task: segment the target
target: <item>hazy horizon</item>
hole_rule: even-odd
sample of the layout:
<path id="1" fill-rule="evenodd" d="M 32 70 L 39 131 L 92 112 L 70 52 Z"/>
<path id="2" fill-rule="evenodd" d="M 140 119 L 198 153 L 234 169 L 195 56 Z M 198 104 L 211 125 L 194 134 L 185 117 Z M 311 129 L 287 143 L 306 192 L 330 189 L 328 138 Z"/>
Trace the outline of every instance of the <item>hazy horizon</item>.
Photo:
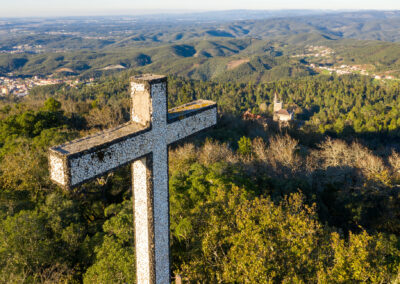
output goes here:
<path id="1" fill-rule="evenodd" d="M 197 2 L 192 2 L 177 0 L 162 1 L 162 0 L 143 1 L 115 0 L 111 3 L 106 0 L 71 0 L 67 1 L 53 0 L 39 0 L 35 1 L 23 0 L 16 0 L 12 2 L 4 0 L 0 0 L 1 7 L 0 14 L 1 18 L 29 17 L 98 16 L 135 15 L 167 14 L 207 12 L 216 12 L 238 10 L 261 11 L 304 10 L 323 11 L 352 11 L 375 10 L 380 11 L 385 10 L 389 11 L 396 10 L 400 10 L 400 1 L 396 0 L 384 0 L 378 2 L 374 0 L 355 0 L 351 1 L 339 0 L 335 1 L 319 0 L 305 0 L 300 3 L 295 0 L 285 0 L 278 3 L 267 3 L 261 0 L 221 0 L 219 1 L 205 0 Z"/>
<path id="2" fill-rule="evenodd" d="M 258 13 L 267 12 L 275 13 L 282 12 L 309 12 L 313 14 L 325 13 L 356 12 L 372 11 L 381 12 L 395 12 L 400 11 L 400 9 L 270 9 L 266 10 L 244 9 L 215 10 L 150 10 L 134 10 L 130 11 L 124 10 L 106 11 L 102 11 L 87 13 L 83 12 L 67 13 L 47 13 L 31 15 L 30 14 L 12 15 L 2 16 L 0 11 L 0 21 L 4 19 L 33 18 L 69 18 L 78 17 L 76 18 L 85 17 L 102 17 L 147 16 L 167 15 L 204 14 L 245 11 L 248 12 L 260 12 Z"/>
<path id="3" fill-rule="evenodd" d="M 260 10 L 252 9 L 238 9 L 216 10 L 170 10 L 150 9 L 148 10 L 124 10 L 104 11 L 100 11 L 88 13 L 80 12 L 82 13 L 70 13 L 72 14 L 64 13 L 57 14 L 53 13 L 32 15 L 14 15 L 0 16 L 0 21 L 3 17 L 4 19 L 11 18 L 31 18 L 74 17 L 109 17 L 116 16 L 114 17 L 122 16 L 120 17 L 129 16 L 146 16 L 169 15 L 201 14 L 224 13 L 232 13 L 236 12 L 245 11 L 249 13 L 268 13 L 291 12 L 295 13 L 308 12 L 317 14 L 326 12 L 330 13 L 341 12 L 351 12 L 372 11 L 391 12 L 400 11 L 400 9 L 387 10 L 367 9 L 336 9 L 338 10 L 330 9 L 270 9 L 266 10 L 258 9 Z"/>

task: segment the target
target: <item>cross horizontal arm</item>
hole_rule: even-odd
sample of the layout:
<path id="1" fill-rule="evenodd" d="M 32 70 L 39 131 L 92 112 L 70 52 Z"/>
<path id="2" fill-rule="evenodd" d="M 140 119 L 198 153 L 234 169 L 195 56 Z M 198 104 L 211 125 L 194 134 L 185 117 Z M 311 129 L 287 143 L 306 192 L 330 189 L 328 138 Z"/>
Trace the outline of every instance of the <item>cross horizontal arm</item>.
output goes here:
<path id="1" fill-rule="evenodd" d="M 168 113 L 167 138 L 167 143 L 170 144 L 194 134 L 205 129 L 215 125 L 217 122 L 217 106 L 215 102 L 204 100 L 199 100 L 194 102 L 183 105 L 173 109 L 170 109 Z"/>
<path id="2" fill-rule="evenodd" d="M 135 122 L 130 122 L 119 126 L 99 133 L 94 135 L 72 141 L 68 143 L 50 148 L 49 154 L 50 174 L 50 178 L 61 186 L 67 188 L 74 187 L 94 178 L 116 169 L 152 152 L 154 144 L 155 134 L 151 132 L 151 127 L 147 127 Z M 168 110 L 168 122 L 166 126 L 166 143 L 170 144 L 216 124 L 217 118 L 217 108 L 214 102 L 201 100 Z"/>
<path id="3" fill-rule="evenodd" d="M 110 171 L 128 163 L 152 151 L 151 134 L 150 129 L 136 123 L 130 122 L 122 125 L 91 136 L 72 141 L 66 144 L 53 147 L 50 150 L 49 158 L 51 179 L 60 185 L 67 188 L 73 187 L 93 178 L 100 176 Z"/>

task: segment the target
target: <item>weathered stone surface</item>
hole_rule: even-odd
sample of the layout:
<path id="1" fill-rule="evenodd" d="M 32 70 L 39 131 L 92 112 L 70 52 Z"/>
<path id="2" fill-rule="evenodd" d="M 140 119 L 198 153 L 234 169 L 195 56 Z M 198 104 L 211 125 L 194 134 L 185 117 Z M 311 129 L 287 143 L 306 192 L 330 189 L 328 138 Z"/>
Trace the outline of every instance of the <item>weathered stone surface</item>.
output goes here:
<path id="1" fill-rule="evenodd" d="M 135 235 L 135 246 L 137 273 L 137 283 L 155 283 L 154 251 L 154 222 L 153 217 L 154 208 L 152 202 L 153 191 L 152 182 L 152 173 L 151 158 L 143 158 L 136 161 L 132 164 L 133 191 L 134 205 Z"/>
<path id="2" fill-rule="evenodd" d="M 58 155 L 50 155 L 49 157 L 50 171 L 50 178 L 54 181 L 61 185 L 63 185 L 67 183 L 67 177 L 65 173 L 66 167 L 67 167 L 64 163 L 65 159 L 64 159 Z"/>
<path id="3" fill-rule="evenodd" d="M 77 154 L 81 152 L 90 150 L 99 146 L 103 147 L 109 145 L 113 143 L 117 143 L 122 140 L 123 140 L 128 136 L 136 136 L 140 134 L 140 132 L 147 128 L 137 123 L 131 122 L 127 123 L 107 130 L 102 132 L 97 133 L 93 135 L 78 139 L 72 141 L 58 146 L 52 147 L 51 150 L 57 151 L 63 154 Z"/>
<path id="4" fill-rule="evenodd" d="M 198 132 L 214 125 L 217 123 L 217 109 L 214 104 L 214 107 L 201 111 L 195 115 L 190 116 L 186 117 L 167 125 L 167 132 L 168 134 L 167 139 L 167 143 L 170 144 L 180 140 L 194 134 Z"/>
<path id="5" fill-rule="evenodd" d="M 168 122 L 170 123 L 176 121 L 181 120 L 188 117 L 196 115 L 196 114 L 204 112 L 205 110 L 212 109 L 216 109 L 216 103 L 212 101 L 206 100 L 198 100 L 193 102 L 182 105 L 168 110 Z"/>
<path id="6" fill-rule="evenodd" d="M 51 148 L 49 158 L 50 164 L 51 178 L 60 185 L 67 188 L 76 186 L 86 181 L 99 176 L 117 168 L 151 152 L 152 148 L 152 136 L 150 131 L 146 131 L 139 125 L 134 123 L 130 123 L 123 126 L 100 133 L 100 134 L 73 141 L 69 143 Z"/>

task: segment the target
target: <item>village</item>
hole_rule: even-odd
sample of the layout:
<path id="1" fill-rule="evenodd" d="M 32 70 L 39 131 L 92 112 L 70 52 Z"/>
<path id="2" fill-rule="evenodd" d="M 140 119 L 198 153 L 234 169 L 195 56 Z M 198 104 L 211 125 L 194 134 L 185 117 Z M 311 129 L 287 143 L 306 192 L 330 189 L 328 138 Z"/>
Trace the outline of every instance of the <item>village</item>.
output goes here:
<path id="1" fill-rule="evenodd" d="M 64 83 L 71 86 L 75 86 L 80 83 L 89 83 L 94 81 L 94 78 L 90 78 L 89 80 L 83 81 L 77 78 L 73 77 L 58 78 L 54 78 L 51 76 L 47 77 L 43 77 L 35 76 L 30 78 L 10 77 L 0 77 L 0 96 L 6 96 L 11 95 L 19 97 L 23 97 L 29 94 L 29 90 L 37 86 L 42 86 L 60 84 Z"/>
<path id="2" fill-rule="evenodd" d="M 390 80 L 394 80 L 399 78 L 394 77 L 396 76 L 388 75 L 376 74 L 368 71 L 360 66 L 356 65 L 347 65 L 343 64 L 339 66 L 328 66 L 320 64 L 315 64 L 313 63 L 309 65 L 309 67 L 316 71 L 321 72 L 327 72 L 330 74 L 336 73 L 338 75 L 355 74 L 359 74 L 365 76 L 369 76 L 377 80 L 381 80 L 383 79 Z"/>
<path id="3" fill-rule="evenodd" d="M 349 65 L 343 64 L 336 66 L 331 63 L 325 63 L 319 59 L 331 59 L 335 52 L 333 49 L 326 46 L 319 46 L 307 45 L 305 51 L 301 54 L 292 55 L 291 58 L 301 58 L 316 59 L 316 61 L 310 60 L 308 67 L 310 68 L 318 73 L 326 73 L 331 74 L 335 73 L 337 75 L 357 74 L 365 76 L 369 76 L 377 80 L 383 80 L 381 79 L 390 80 L 394 80 L 399 78 L 394 76 L 386 74 L 377 74 L 369 71 L 364 67 L 360 65 Z"/>
<path id="4" fill-rule="evenodd" d="M 42 45 L 20 44 L 22 45 L 13 46 L 12 48 L 8 49 L 2 49 L 1 48 L 0 53 L 13 54 L 18 54 L 29 53 L 33 54 L 42 53 L 45 51 Z"/>
<path id="5" fill-rule="evenodd" d="M 364 66 L 360 65 L 351 65 L 343 64 L 336 66 L 331 63 L 323 63 L 323 61 L 318 60 L 318 62 L 311 63 L 307 66 L 312 69 L 318 73 L 324 73 L 340 75 L 357 74 L 365 76 L 369 76 L 377 80 L 394 80 L 399 79 L 392 75 L 388 75 L 389 71 L 384 74 L 380 74 L 369 71 Z M 306 51 L 302 54 L 296 55 L 291 56 L 293 57 L 305 57 L 318 59 L 329 58 L 336 52 L 333 49 L 326 46 L 316 46 L 310 45 L 306 47 Z"/>

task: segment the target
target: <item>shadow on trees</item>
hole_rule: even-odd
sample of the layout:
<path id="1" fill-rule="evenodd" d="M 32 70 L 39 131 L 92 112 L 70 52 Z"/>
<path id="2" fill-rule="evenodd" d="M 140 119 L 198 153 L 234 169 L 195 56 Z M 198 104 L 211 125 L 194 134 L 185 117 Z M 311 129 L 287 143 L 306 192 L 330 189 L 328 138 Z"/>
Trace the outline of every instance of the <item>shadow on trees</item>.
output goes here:
<path id="1" fill-rule="evenodd" d="M 387 159 L 395 149 L 398 153 L 399 145 L 397 136 L 398 130 L 390 132 L 371 132 L 357 133 L 353 131 L 340 133 L 322 133 L 299 129 L 293 126 L 283 127 L 270 122 L 267 126 L 263 125 L 256 121 L 246 121 L 237 116 L 223 115 L 219 120 L 219 125 L 207 133 L 207 136 L 219 142 L 226 143 L 234 150 L 238 150 L 238 142 L 242 136 L 248 137 L 254 141 L 260 136 L 266 144 L 266 151 L 269 151 L 268 145 L 273 137 L 286 135 L 299 143 L 293 153 L 297 158 L 289 162 L 282 157 L 271 161 L 270 157 L 264 160 L 256 153 L 246 161 L 236 164 L 251 182 L 254 192 L 259 195 L 267 195 L 277 202 L 289 194 L 295 192 L 302 192 L 307 198 L 307 202 L 317 204 L 319 217 L 321 221 L 346 232 L 351 231 L 355 232 L 365 230 L 372 232 L 382 232 L 400 234 L 400 186 L 392 180 L 391 173 L 385 170 L 369 175 L 365 171 L 355 160 L 352 165 L 344 164 L 339 164 L 335 166 L 323 166 L 325 158 L 319 157 L 322 144 L 328 139 L 338 140 L 346 142 L 349 157 L 352 151 L 364 151 L 363 155 L 369 155 L 383 161 L 381 167 L 390 168 Z M 204 143 L 206 133 L 193 138 L 192 142 L 199 144 Z M 354 143 L 361 145 L 354 149 Z M 366 167 L 374 165 L 368 165 L 368 160 Z"/>

